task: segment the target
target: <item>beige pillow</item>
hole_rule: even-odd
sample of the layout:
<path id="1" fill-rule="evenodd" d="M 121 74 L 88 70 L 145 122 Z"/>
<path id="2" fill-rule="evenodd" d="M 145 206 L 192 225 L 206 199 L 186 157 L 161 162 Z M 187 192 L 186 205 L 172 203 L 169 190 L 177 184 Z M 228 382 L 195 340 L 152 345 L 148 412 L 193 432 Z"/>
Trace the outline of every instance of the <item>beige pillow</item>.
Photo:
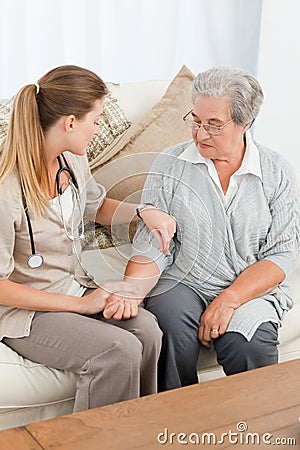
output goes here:
<path id="1" fill-rule="evenodd" d="M 109 197 L 130 202 L 139 202 L 145 179 L 157 154 L 168 147 L 183 141 L 191 139 L 191 133 L 181 118 L 191 109 L 191 84 L 194 78 L 193 73 L 184 65 L 170 84 L 165 94 L 155 106 L 150 110 L 138 121 L 132 124 L 130 128 L 107 147 L 101 156 L 92 167 L 93 173 L 97 181 L 105 186 Z"/>

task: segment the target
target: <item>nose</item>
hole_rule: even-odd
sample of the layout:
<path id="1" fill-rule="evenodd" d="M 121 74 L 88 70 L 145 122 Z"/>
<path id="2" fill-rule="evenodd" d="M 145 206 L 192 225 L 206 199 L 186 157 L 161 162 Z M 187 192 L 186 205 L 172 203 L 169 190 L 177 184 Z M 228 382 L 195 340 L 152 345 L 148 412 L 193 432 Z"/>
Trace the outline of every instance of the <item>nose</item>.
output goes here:
<path id="1" fill-rule="evenodd" d="M 205 129 L 202 125 L 201 127 L 197 127 L 199 128 L 195 131 L 192 132 L 194 132 L 196 137 L 198 137 L 202 132 L 202 137 L 203 135 L 207 138 L 208 137 L 210 137 L 210 135 Z"/>

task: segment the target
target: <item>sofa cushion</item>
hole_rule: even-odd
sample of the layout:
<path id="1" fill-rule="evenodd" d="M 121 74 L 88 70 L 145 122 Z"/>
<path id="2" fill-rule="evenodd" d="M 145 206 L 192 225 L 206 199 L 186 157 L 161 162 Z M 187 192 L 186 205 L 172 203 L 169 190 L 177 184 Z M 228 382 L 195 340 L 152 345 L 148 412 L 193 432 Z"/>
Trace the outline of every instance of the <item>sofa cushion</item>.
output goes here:
<path id="1" fill-rule="evenodd" d="M 20 356 L 13 350 L 0 341 L 0 397 L 1 401 L 0 410 L 0 414 L 3 409 L 12 409 L 20 407 L 24 408 L 28 408 L 58 401 L 70 400 L 74 398 L 75 386 L 77 378 L 75 374 L 65 371 L 53 369 L 31 361 Z"/>

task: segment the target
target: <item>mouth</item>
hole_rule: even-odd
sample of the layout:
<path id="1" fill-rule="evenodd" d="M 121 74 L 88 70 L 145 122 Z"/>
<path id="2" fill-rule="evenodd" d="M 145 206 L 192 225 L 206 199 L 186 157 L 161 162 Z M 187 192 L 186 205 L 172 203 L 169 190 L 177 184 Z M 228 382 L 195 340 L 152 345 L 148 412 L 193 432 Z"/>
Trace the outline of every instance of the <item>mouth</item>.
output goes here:
<path id="1" fill-rule="evenodd" d="M 198 145 L 200 148 L 206 149 L 211 147 L 211 145 L 203 143 L 204 142 L 199 142 Z"/>

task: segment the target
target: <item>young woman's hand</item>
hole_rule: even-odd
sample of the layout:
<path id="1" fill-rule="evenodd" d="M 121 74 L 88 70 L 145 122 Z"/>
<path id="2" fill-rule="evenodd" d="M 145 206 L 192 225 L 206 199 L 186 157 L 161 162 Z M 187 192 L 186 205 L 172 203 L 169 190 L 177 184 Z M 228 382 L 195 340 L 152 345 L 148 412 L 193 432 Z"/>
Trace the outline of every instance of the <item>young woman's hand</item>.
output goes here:
<path id="1" fill-rule="evenodd" d="M 109 303 L 111 312 L 114 309 L 118 310 L 119 306 L 119 302 L 123 299 L 123 295 L 129 295 L 134 296 L 137 292 L 135 287 L 130 283 L 123 281 L 119 282 L 111 282 L 105 283 L 100 287 L 94 290 L 89 294 L 82 297 L 82 304 L 81 313 L 88 315 L 96 314 L 99 312 L 103 311 L 107 303 L 107 299 L 111 298 Z M 111 296 L 116 292 L 122 292 L 122 295 Z"/>
<path id="2" fill-rule="evenodd" d="M 115 320 L 126 320 L 138 316 L 139 306 L 143 302 L 143 297 L 136 291 L 134 294 L 123 291 L 119 291 L 112 294 L 106 299 L 106 303 L 105 307 L 103 311 L 103 316 L 107 319 L 113 318 Z"/>
<path id="3" fill-rule="evenodd" d="M 170 242 L 176 231 L 176 222 L 174 218 L 166 213 L 158 209 L 151 205 L 145 205 L 140 211 L 140 215 L 143 221 L 153 234 L 157 240 L 160 246 L 160 251 L 166 254 L 169 248 Z"/>

